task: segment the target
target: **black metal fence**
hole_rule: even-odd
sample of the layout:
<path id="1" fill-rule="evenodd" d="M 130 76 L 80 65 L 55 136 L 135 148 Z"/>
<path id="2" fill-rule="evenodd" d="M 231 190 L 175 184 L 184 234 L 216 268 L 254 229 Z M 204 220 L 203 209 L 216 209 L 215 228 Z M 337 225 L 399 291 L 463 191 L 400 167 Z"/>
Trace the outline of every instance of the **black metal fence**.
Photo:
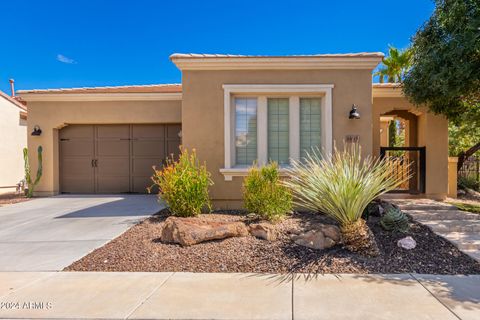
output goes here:
<path id="1" fill-rule="evenodd" d="M 381 147 L 380 154 L 382 158 L 387 157 L 396 158 L 400 160 L 397 166 L 393 168 L 392 174 L 402 177 L 409 177 L 409 179 L 392 192 L 399 193 L 407 193 L 414 194 L 425 193 L 426 179 L 426 147 Z"/>
<path id="2" fill-rule="evenodd" d="M 459 176 L 467 178 L 477 180 L 475 181 L 480 182 L 480 156 L 472 156 L 468 158 L 464 161 L 464 162 L 458 173 Z"/>

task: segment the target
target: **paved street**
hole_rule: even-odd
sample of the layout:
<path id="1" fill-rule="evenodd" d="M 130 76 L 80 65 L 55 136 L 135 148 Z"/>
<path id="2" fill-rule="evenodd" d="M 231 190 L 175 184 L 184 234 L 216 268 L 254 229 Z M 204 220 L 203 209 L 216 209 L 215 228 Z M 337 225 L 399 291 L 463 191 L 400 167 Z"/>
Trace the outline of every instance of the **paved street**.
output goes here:
<path id="1" fill-rule="evenodd" d="M 36 199 L 26 202 L 0 207 L 0 271 L 53 271 L 60 270 L 121 234 L 141 219 L 160 211 L 161 207 L 153 195 L 63 195 L 53 197 Z"/>

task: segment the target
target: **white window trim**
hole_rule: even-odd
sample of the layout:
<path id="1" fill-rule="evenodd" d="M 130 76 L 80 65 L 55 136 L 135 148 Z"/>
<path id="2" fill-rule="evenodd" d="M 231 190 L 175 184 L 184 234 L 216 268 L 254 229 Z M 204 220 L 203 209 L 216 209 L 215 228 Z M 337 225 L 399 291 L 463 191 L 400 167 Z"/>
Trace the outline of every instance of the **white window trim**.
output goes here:
<path id="1" fill-rule="evenodd" d="M 257 155 L 260 166 L 266 163 L 268 149 L 267 146 L 267 96 L 277 94 L 288 94 L 290 99 L 290 105 L 289 120 L 291 123 L 289 134 L 290 152 L 291 159 L 299 159 L 300 132 L 299 127 L 299 106 L 299 100 L 302 94 L 322 94 L 322 114 L 323 146 L 324 150 L 327 154 L 331 154 L 333 146 L 332 103 L 332 94 L 333 84 L 308 84 L 292 85 L 288 84 L 274 85 L 263 84 L 259 85 L 241 84 L 223 84 L 224 94 L 224 148 L 225 152 L 224 167 L 220 171 L 224 176 L 226 181 L 231 181 L 234 176 L 246 176 L 248 168 L 234 166 L 235 147 L 233 139 L 234 118 L 232 114 L 232 110 L 234 95 L 239 94 L 258 94 L 257 109 L 257 147 Z"/>

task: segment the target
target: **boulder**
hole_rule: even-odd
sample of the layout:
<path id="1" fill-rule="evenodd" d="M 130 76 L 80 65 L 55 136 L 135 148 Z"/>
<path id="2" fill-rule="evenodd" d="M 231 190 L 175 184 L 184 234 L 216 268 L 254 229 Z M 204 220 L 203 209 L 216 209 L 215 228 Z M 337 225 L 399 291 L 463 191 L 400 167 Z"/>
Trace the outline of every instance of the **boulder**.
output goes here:
<path id="1" fill-rule="evenodd" d="M 277 238 L 277 232 L 274 225 L 273 225 L 269 223 L 263 223 L 256 223 L 252 224 L 249 226 L 249 230 L 251 235 L 268 241 L 275 241 Z"/>
<path id="2" fill-rule="evenodd" d="M 323 232 L 324 235 L 337 243 L 339 243 L 341 240 L 341 235 L 340 230 L 337 226 L 333 225 L 321 225 L 318 229 Z"/>
<path id="3" fill-rule="evenodd" d="M 293 236 L 292 239 L 296 244 L 307 247 L 317 250 L 321 250 L 330 248 L 339 243 L 341 239 L 340 229 L 337 226 L 320 224 L 315 227 L 315 229 L 310 230 L 302 234 Z"/>
<path id="4" fill-rule="evenodd" d="M 169 243 L 177 243 L 183 246 L 188 246 L 211 240 L 217 240 L 232 237 L 241 237 L 249 235 L 246 225 L 242 222 L 223 222 L 204 220 L 200 218 L 190 218 L 170 217 L 165 220 L 161 235 L 161 241 Z"/>
<path id="5" fill-rule="evenodd" d="M 407 236 L 397 241 L 397 245 L 400 247 L 405 249 L 408 250 L 414 249 L 416 246 L 416 242 L 411 236 Z"/>

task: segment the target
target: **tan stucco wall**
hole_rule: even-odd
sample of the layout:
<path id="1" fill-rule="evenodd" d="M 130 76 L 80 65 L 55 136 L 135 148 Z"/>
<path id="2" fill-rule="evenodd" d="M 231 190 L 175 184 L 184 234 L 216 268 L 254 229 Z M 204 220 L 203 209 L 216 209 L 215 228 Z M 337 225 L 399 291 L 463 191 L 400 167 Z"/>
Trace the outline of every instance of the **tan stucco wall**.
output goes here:
<path id="1" fill-rule="evenodd" d="M 425 108 L 417 108 L 408 102 L 406 98 L 383 97 L 381 98 L 373 98 L 373 132 L 379 132 L 380 126 L 379 116 L 393 110 L 409 110 L 418 115 L 417 120 L 417 135 L 416 139 L 418 146 L 426 146 L 426 196 L 435 199 L 444 199 L 448 191 L 448 121 L 445 117 L 428 112 Z M 380 135 L 376 133 L 373 137 L 373 150 L 375 155 L 379 155 L 380 151 Z"/>
<path id="2" fill-rule="evenodd" d="M 364 154 L 370 154 L 372 150 L 372 121 L 371 106 L 372 102 L 371 71 L 367 70 L 259 70 L 255 71 L 241 70 L 233 71 L 184 71 L 182 83 L 183 87 L 182 121 L 183 131 L 183 145 L 188 148 L 196 148 L 199 158 L 206 161 L 208 168 L 212 174 L 212 179 L 215 184 L 211 189 L 211 195 L 215 205 L 224 207 L 228 206 L 237 207 L 240 202 L 242 195 L 241 191 L 242 177 L 234 177 L 232 181 L 225 181 L 224 177 L 218 170 L 224 167 L 224 97 L 223 84 L 331 84 L 335 86 L 332 91 L 333 115 L 333 138 L 340 149 L 346 135 L 359 135 Z M 348 116 L 352 104 L 357 104 L 362 118 L 358 120 L 349 120 Z"/>
<path id="3" fill-rule="evenodd" d="M 69 124 L 120 124 L 149 123 L 181 123 L 181 100 L 173 101 L 116 101 L 94 102 L 28 102 L 28 132 L 32 132 L 34 126 L 39 125 L 42 130 L 42 136 L 34 136 L 28 135 L 28 142 L 30 161 L 33 172 L 37 171 L 36 149 L 41 144 L 43 148 L 43 176 L 36 190 L 36 195 L 50 195 L 59 193 L 59 168 L 58 145 L 58 130 Z"/>
<path id="4" fill-rule="evenodd" d="M 20 109 L 9 101 L 0 97 L 0 135 L 1 139 L 0 148 L 0 193 L 14 191 L 16 188 L 3 188 L 14 186 L 21 180 L 24 178 L 23 148 L 27 146 L 27 125 L 25 120 L 20 119 Z"/>

